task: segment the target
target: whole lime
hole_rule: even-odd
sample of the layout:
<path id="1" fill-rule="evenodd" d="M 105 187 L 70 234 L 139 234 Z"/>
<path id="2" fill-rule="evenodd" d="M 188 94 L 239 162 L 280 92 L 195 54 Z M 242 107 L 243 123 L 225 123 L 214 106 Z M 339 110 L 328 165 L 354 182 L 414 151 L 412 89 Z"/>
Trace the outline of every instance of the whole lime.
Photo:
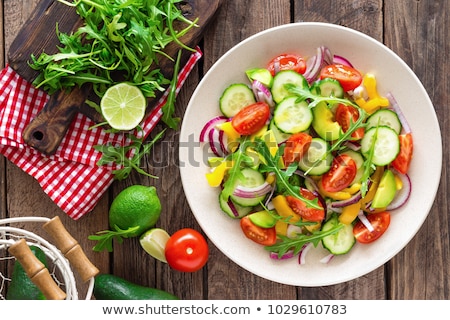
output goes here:
<path id="1" fill-rule="evenodd" d="M 140 236 L 143 232 L 154 226 L 160 217 L 161 209 L 161 204 L 155 187 L 151 186 L 137 185 L 132 185 L 121 191 L 114 199 L 110 207 L 109 214 L 109 223 L 111 228 L 115 229 L 115 225 L 124 231 L 132 227 L 139 227 L 133 232 L 127 235 L 130 237 Z"/>

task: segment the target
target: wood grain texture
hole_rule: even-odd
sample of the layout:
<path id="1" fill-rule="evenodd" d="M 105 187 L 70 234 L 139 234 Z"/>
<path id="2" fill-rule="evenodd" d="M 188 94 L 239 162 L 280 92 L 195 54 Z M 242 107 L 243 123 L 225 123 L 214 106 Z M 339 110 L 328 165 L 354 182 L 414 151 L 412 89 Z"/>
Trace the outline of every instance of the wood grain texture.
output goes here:
<path id="1" fill-rule="evenodd" d="M 449 212 L 448 191 L 450 156 L 449 107 L 449 69 L 445 54 L 450 52 L 449 35 L 450 23 L 447 17 L 450 4 L 448 0 L 398 0 L 394 1 L 380 0 L 307 0 L 301 1 L 279 0 L 225 0 L 201 41 L 204 56 L 188 78 L 177 99 L 176 116 L 183 116 L 190 97 L 203 76 L 226 51 L 249 36 L 270 27 L 297 21 L 319 21 L 337 23 L 363 32 L 383 42 L 407 62 L 423 83 L 432 100 L 441 126 L 443 146 L 443 164 L 442 179 L 435 202 L 425 223 L 406 248 L 383 266 L 360 278 L 337 285 L 313 288 L 296 287 L 279 284 L 258 277 L 241 268 L 225 256 L 210 242 L 210 258 L 206 267 L 193 274 L 181 273 L 170 269 L 167 265 L 153 259 L 140 249 L 138 239 L 126 239 L 122 245 L 116 245 L 113 253 L 95 253 L 89 250 L 93 244 L 86 236 L 108 228 L 108 208 L 112 198 L 128 185 L 141 184 L 156 186 L 163 205 L 160 221 L 156 224 L 172 233 L 181 228 L 190 227 L 201 230 L 186 201 L 180 179 L 178 157 L 178 131 L 167 130 L 163 142 L 158 143 L 142 164 L 143 168 L 158 176 L 160 179 L 150 179 L 134 174 L 124 181 L 115 182 L 92 213 L 77 221 L 71 221 L 42 191 L 37 182 L 4 159 L 0 165 L 1 193 L 0 216 L 59 215 L 69 231 L 78 241 L 101 272 L 110 272 L 134 282 L 166 290 L 184 299 L 315 299 L 450 299 Z M 26 3 L 10 0 L 4 0 L 3 22 L 5 26 L 5 51 L 31 12 L 30 3 L 37 4 L 38 0 Z M 155 132 L 163 129 L 164 125 L 158 125 Z M 31 230 L 39 231 L 37 226 L 31 226 Z M 80 286 L 80 293 L 86 287 Z"/>

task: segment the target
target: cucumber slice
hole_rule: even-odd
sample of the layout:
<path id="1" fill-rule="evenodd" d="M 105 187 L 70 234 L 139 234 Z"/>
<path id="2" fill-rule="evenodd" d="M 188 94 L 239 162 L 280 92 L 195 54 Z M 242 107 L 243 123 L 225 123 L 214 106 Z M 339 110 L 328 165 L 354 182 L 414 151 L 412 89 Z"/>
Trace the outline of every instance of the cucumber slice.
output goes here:
<path id="1" fill-rule="evenodd" d="M 227 117 L 232 117 L 238 113 L 241 109 L 247 106 L 256 102 L 253 92 L 246 84 L 240 83 L 236 83 L 227 87 L 220 98 L 219 103 L 220 109 L 223 114 Z"/>
<path id="2" fill-rule="evenodd" d="M 302 88 L 309 88 L 309 85 L 307 81 L 304 76 L 292 70 L 283 70 L 279 72 L 274 76 L 272 87 L 271 90 L 273 99 L 276 103 L 280 103 L 282 100 L 291 95 L 285 88 L 285 84 L 291 83 Z"/>
<path id="3" fill-rule="evenodd" d="M 248 168 L 243 168 L 241 172 L 244 178 L 240 180 L 238 185 L 251 188 L 257 187 L 263 184 L 265 180 L 264 176 L 258 171 L 254 169 Z M 265 196 L 256 197 L 252 198 L 245 198 L 233 195 L 230 196 L 233 202 L 241 206 L 246 207 L 252 207 L 257 205 L 264 200 Z"/>
<path id="4" fill-rule="evenodd" d="M 228 201 L 222 197 L 222 194 L 219 194 L 219 204 L 222 211 L 232 218 L 237 219 L 239 219 L 245 216 L 251 212 L 253 208 L 251 207 L 244 207 L 234 202 L 231 199 Z M 233 206 L 234 210 L 230 207 Z"/>
<path id="5" fill-rule="evenodd" d="M 298 164 L 299 168 L 310 175 L 321 175 L 327 172 L 331 167 L 333 157 L 330 152 L 327 156 L 327 152 L 329 149 L 329 144 L 324 140 L 320 138 L 313 138 L 307 152 L 301 159 Z M 320 160 L 317 164 L 316 162 Z"/>
<path id="6" fill-rule="evenodd" d="M 343 224 L 343 228 L 340 229 L 337 233 L 327 236 L 322 239 L 322 243 L 323 247 L 327 249 L 331 253 L 336 255 L 340 255 L 349 252 L 356 242 L 356 240 L 353 234 L 353 224 Z M 334 227 L 340 223 L 336 215 L 333 215 L 328 221 L 323 224 L 322 230 L 325 231 L 329 230 Z"/>
<path id="7" fill-rule="evenodd" d="M 393 111 L 389 109 L 379 109 L 368 118 L 366 122 L 367 124 L 366 130 L 378 126 L 387 126 L 391 128 L 398 134 L 401 132 L 402 126 L 397 114 Z"/>
<path id="8" fill-rule="evenodd" d="M 271 130 L 278 144 L 285 142 L 291 135 L 292 134 L 282 132 L 279 130 L 275 124 L 274 120 L 272 119 L 270 122 L 269 126 L 269 130 Z"/>
<path id="9" fill-rule="evenodd" d="M 313 114 L 311 110 L 308 106 L 308 103 L 304 101 L 297 102 L 297 97 L 292 96 L 284 99 L 275 109 L 273 119 L 275 123 L 279 130 L 285 133 L 296 133 L 307 130 L 311 124 L 313 120 Z"/>
<path id="10" fill-rule="evenodd" d="M 387 126 L 378 126 L 370 129 L 366 131 L 364 136 L 361 142 L 361 151 L 364 156 L 366 156 L 370 153 L 375 135 L 376 135 L 376 139 L 373 146 L 374 150 L 372 161 L 372 163 L 378 166 L 382 166 L 387 165 L 393 161 L 397 156 L 400 150 L 400 146 L 398 134 L 391 128 Z"/>
<path id="11" fill-rule="evenodd" d="M 344 91 L 341 85 L 337 80 L 330 78 L 325 78 L 314 83 L 312 87 L 311 88 L 311 92 L 315 94 L 317 94 L 321 96 L 327 97 L 334 96 L 332 97 L 343 98 L 344 96 Z"/>

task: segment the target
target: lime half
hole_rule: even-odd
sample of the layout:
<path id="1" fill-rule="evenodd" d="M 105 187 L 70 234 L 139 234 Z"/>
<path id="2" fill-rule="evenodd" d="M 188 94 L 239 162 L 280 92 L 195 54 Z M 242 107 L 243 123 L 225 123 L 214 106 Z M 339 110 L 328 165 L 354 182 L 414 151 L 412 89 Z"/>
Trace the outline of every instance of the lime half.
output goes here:
<path id="1" fill-rule="evenodd" d="M 100 105 L 102 113 L 105 119 L 111 127 L 117 130 L 127 131 L 135 128 L 143 120 L 147 103 L 143 94 L 138 87 L 125 83 L 119 83 L 109 88 L 105 93 L 101 100 Z"/>
<path id="2" fill-rule="evenodd" d="M 144 233 L 140 238 L 140 243 L 143 249 L 149 254 L 153 257 L 163 262 L 167 262 L 165 255 L 165 248 L 166 244 L 170 237 L 170 236 L 165 230 L 158 228 L 153 228 Z"/>

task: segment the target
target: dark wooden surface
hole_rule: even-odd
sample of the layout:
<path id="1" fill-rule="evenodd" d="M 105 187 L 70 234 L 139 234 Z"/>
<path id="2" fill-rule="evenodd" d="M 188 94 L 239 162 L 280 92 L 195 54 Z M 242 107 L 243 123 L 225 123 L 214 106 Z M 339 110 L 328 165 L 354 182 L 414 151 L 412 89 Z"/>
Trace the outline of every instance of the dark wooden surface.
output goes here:
<path id="1" fill-rule="evenodd" d="M 384 43 L 406 61 L 423 83 L 433 102 L 441 127 L 443 142 L 443 166 L 441 182 L 435 202 L 425 223 L 407 247 L 382 267 L 360 278 L 333 286 L 308 288 L 288 286 L 272 282 L 253 275 L 236 265 L 210 244 L 211 255 L 206 267 L 197 273 L 182 273 L 171 270 L 167 265 L 157 262 L 141 249 L 136 239 L 126 240 L 123 245 L 115 247 L 113 254 L 91 252 L 92 242 L 87 240 L 87 236 L 107 227 L 108 206 L 112 198 L 126 186 L 139 183 L 156 186 L 163 205 L 162 215 L 158 225 L 171 233 L 183 227 L 199 228 L 186 202 L 177 166 L 178 152 L 178 132 L 171 131 L 165 135 L 166 143 L 157 145 L 154 154 L 146 159 L 144 165 L 161 179 L 155 180 L 134 175 L 125 181 L 114 183 L 101 200 L 93 212 L 77 221 L 71 221 L 43 192 L 36 181 L 5 159 L 0 158 L 0 217 L 39 215 L 52 217 L 57 214 L 61 217 L 67 228 L 86 250 L 89 257 L 102 272 L 109 272 L 137 283 L 170 291 L 183 299 L 450 299 L 450 280 L 448 183 L 450 175 L 447 170 L 449 163 L 449 70 L 447 56 L 450 51 L 449 40 L 450 23 L 447 16 L 450 11 L 450 2 L 446 0 L 341 0 L 306 0 L 302 1 L 282 0 L 225 0 L 216 18 L 207 30 L 201 43 L 204 54 L 203 59 L 190 75 L 177 100 L 177 115 L 182 116 L 190 97 L 201 78 L 221 55 L 245 38 L 270 27 L 292 22 L 305 21 L 329 22 L 350 27 L 363 32 Z M 0 53 L 3 64 L 7 62 L 5 55 L 15 36 L 31 13 L 38 0 L 21 1 L 3 0 L 1 7 L 3 47 Z"/>

